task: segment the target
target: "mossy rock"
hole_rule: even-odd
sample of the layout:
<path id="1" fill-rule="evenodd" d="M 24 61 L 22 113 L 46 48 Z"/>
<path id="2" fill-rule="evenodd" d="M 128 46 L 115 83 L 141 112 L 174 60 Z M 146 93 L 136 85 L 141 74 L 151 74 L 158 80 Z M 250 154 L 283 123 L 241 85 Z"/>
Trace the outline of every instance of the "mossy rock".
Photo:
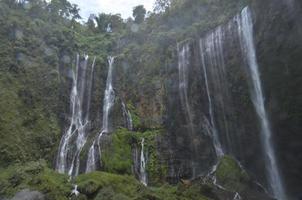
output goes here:
<path id="1" fill-rule="evenodd" d="M 116 193 L 112 188 L 113 187 L 107 187 L 109 188 L 104 188 L 100 190 L 96 197 L 95 196 L 94 200 L 131 200 L 130 198 L 125 195 L 120 193 Z"/>
<path id="2" fill-rule="evenodd" d="M 137 130 L 141 129 L 143 126 L 142 121 L 138 114 L 138 112 L 134 105 L 133 104 L 129 102 L 128 104 L 127 102 L 127 108 L 128 108 L 132 118 L 132 121 L 134 129 Z"/>
<path id="3" fill-rule="evenodd" d="M 78 187 L 79 192 L 84 194 L 88 196 L 90 196 L 96 194 L 100 188 L 100 186 L 96 181 L 92 180 L 88 180 L 84 182 L 83 182 L 79 188 Z"/>
<path id="4" fill-rule="evenodd" d="M 149 184 L 154 186 L 158 186 L 165 182 L 165 178 L 167 173 L 167 165 L 163 163 L 158 152 L 157 140 L 164 131 L 160 129 L 150 130 L 143 132 L 135 132 L 122 128 L 120 128 L 110 135 L 110 141 L 102 144 L 102 152 L 101 157 L 103 170 L 107 172 L 119 174 L 126 174 L 130 175 L 133 174 L 133 168 L 134 164 L 133 162 L 132 153 L 133 147 L 140 148 L 142 139 L 143 137 L 145 141 L 144 146 L 145 146 L 144 151 L 146 158 L 146 171 L 149 177 L 148 180 Z"/>
<path id="5" fill-rule="evenodd" d="M 110 144 L 105 146 L 107 147 L 102 149 L 102 156 L 101 154 L 102 163 L 101 163 L 104 170 L 111 173 L 124 174 L 131 174 L 132 172 L 132 158 L 131 147 L 132 141 L 134 137 L 132 132 L 127 130 L 128 129 L 118 129 L 110 136 L 111 138 Z"/>
<path id="6" fill-rule="evenodd" d="M 199 185 L 190 186 L 190 187 L 173 186 L 165 184 L 160 187 L 146 187 L 137 181 L 134 177 L 126 175 L 126 176 L 119 175 L 102 172 L 91 172 L 93 173 L 79 175 L 76 180 L 76 184 L 78 185 L 78 188 L 81 193 L 87 191 L 91 189 L 91 183 L 93 183 L 93 193 L 86 194 L 88 199 L 99 200 L 207 200 L 208 198 L 203 195 Z"/>
<path id="7" fill-rule="evenodd" d="M 80 194 L 76 196 L 74 194 L 71 198 L 70 196 L 70 200 L 87 200 L 87 199 L 86 195 L 82 194 Z"/>
<path id="8" fill-rule="evenodd" d="M 128 197 L 135 198 L 138 194 L 138 192 L 142 186 L 134 177 L 125 175 L 124 176 L 112 174 L 104 172 L 91 172 L 93 173 L 79 175 L 76 180 L 76 182 L 78 185 L 78 190 L 83 193 L 90 197 L 95 196 L 102 196 L 97 194 L 100 193 L 109 194 L 111 190 L 118 194 L 122 194 Z"/>
<path id="9" fill-rule="evenodd" d="M 166 176 L 168 170 L 167 163 L 164 163 L 160 156 L 160 153 L 158 152 L 157 139 L 163 134 L 163 130 L 159 129 L 154 129 L 156 130 L 149 130 L 143 133 L 142 132 L 141 138 L 145 138 L 145 153 L 147 156 L 146 169 L 148 176 L 148 184 L 155 186 L 157 186 L 162 185 L 165 181 Z"/>
<path id="10" fill-rule="evenodd" d="M 240 166 L 236 160 L 229 156 L 225 156 L 221 158 L 217 167 L 216 174 L 217 180 L 219 184 L 220 184 L 227 189 L 231 191 L 235 191 L 239 192 L 243 190 L 244 190 L 244 188 L 250 180 L 250 179 L 247 173 Z"/>
<path id="11" fill-rule="evenodd" d="M 24 189 L 29 189 L 38 191 L 42 192 L 45 196 L 45 198 L 51 200 L 51 199 L 62 200 L 68 199 L 68 197 L 72 188 L 71 184 L 68 181 L 68 176 L 57 173 L 47 167 L 45 160 L 41 160 L 36 162 L 30 162 L 23 165 L 14 165 L 0 172 L 0 196 L 11 197 L 16 193 Z"/>

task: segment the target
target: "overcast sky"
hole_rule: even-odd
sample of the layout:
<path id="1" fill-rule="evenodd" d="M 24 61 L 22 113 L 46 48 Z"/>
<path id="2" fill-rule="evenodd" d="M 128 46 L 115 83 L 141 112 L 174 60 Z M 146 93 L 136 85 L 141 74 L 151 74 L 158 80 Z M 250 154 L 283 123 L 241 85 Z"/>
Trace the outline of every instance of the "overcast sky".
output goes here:
<path id="1" fill-rule="evenodd" d="M 147 11 L 152 11 L 153 5 L 155 0 L 68 0 L 72 3 L 78 4 L 81 10 L 81 12 L 80 13 L 82 17 L 86 19 L 88 18 L 90 14 L 96 14 L 101 13 L 103 12 L 108 14 L 110 13 L 115 14 L 120 13 L 124 19 L 128 18 L 128 17 L 132 16 L 132 8 L 138 5 L 144 5 Z"/>

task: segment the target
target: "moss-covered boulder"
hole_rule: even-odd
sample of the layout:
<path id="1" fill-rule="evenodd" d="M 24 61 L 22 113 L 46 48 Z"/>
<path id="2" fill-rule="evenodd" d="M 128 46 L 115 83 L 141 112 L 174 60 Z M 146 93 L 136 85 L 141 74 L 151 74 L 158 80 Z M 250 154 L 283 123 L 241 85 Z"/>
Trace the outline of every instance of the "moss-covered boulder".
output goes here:
<path id="1" fill-rule="evenodd" d="M 101 196 L 101 195 L 97 193 L 103 193 L 109 196 L 111 195 L 111 191 L 114 191 L 115 194 L 120 194 L 129 197 L 133 198 L 137 196 L 139 192 L 143 187 L 134 177 L 125 175 L 124 176 L 112 174 L 104 172 L 94 172 L 87 174 L 83 174 L 77 177 L 76 182 L 78 185 L 78 190 L 82 193 L 86 195 L 90 198 L 92 198 L 96 196 Z"/>
<path id="2" fill-rule="evenodd" d="M 260 199 L 266 200 L 267 199 L 271 199 L 264 189 L 261 185 L 251 178 L 241 165 L 233 158 L 230 156 L 225 156 L 220 159 L 215 174 L 217 180 L 217 184 L 221 186 L 226 190 L 234 193 L 234 194 L 238 193 L 243 199 L 249 199 L 253 200 Z"/>
<path id="3" fill-rule="evenodd" d="M 225 190 L 218 188 L 213 184 L 206 183 L 201 179 L 194 181 L 184 181 L 175 186 L 157 183 L 157 187 L 146 187 L 137 180 L 134 176 L 128 175 L 120 175 L 97 171 L 87 174 L 81 174 L 72 183 L 78 185 L 79 196 L 71 195 L 73 187 L 69 181 L 69 177 L 65 175 L 59 174 L 48 168 L 45 161 L 30 162 L 23 165 L 17 165 L 11 166 L 7 169 L 1 170 L 0 175 L 0 197 L 11 198 L 21 191 L 33 191 L 38 194 L 46 200 L 65 200 L 69 199 L 76 200 L 208 200 L 212 199 L 223 200 L 226 198 L 233 198 L 235 189 L 240 190 L 240 195 L 246 199 L 268 199 L 264 194 L 258 193 L 253 190 L 245 172 L 229 157 L 225 157 L 220 162 L 217 168 L 216 176 L 218 182 L 229 188 Z M 237 180 L 241 185 L 240 187 L 235 183 Z"/>
<path id="4" fill-rule="evenodd" d="M 250 181 L 250 179 L 248 175 L 232 157 L 228 156 L 224 156 L 220 161 L 217 167 L 216 173 L 217 181 L 224 187 L 229 190 L 238 191 L 238 192 L 243 190 L 243 185 Z"/>
<path id="5" fill-rule="evenodd" d="M 101 160 L 102 158 L 102 166 L 105 171 L 113 173 L 122 174 L 131 174 L 132 172 L 132 159 L 131 146 L 135 139 L 134 134 L 126 129 L 118 129 L 108 137 L 107 136 L 107 141 L 103 142 L 106 143 L 102 149 Z"/>
<path id="6" fill-rule="evenodd" d="M 104 172 L 92 172 L 94 173 L 84 174 L 79 176 L 76 181 L 78 188 L 81 193 L 86 195 L 88 199 L 99 200 L 206 200 L 208 199 L 203 193 L 199 186 L 196 185 L 187 187 L 180 184 L 179 186 L 163 185 L 159 187 L 146 187 L 140 183 L 132 176 L 124 176 L 106 173 Z"/>
<path id="7" fill-rule="evenodd" d="M 38 191 L 44 194 L 46 200 L 54 200 L 52 199 L 61 200 L 67 200 L 71 192 L 72 186 L 68 181 L 68 177 L 65 175 L 59 174 L 48 168 L 45 161 L 41 160 L 36 162 L 31 162 L 21 165 L 15 165 L 8 168 L 0 171 L 0 196 L 7 197 L 12 197 L 18 192 L 22 190 L 27 189 Z"/>

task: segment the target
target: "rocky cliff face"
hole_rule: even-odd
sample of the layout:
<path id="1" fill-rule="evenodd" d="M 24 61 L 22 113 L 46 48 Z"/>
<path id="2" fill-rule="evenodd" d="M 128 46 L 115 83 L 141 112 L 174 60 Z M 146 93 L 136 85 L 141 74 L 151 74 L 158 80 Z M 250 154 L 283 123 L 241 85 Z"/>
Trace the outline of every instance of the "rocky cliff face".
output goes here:
<path id="1" fill-rule="evenodd" d="M 202 33 L 196 38 L 179 44 L 180 48 L 186 45 L 188 49 L 185 67 L 187 80 L 185 103 L 183 102 L 180 89 L 179 58 L 179 52 L 174 51 L 172 61 L 165 65 L 165 74 L 161 83 L 165 89 L 162 100 L 158 101 L 160 105 L 164 105 L 163 124 L 166 129 L 166 133 L 159 144 L 161 159 L 168 164 L 167 180 L 173 183 L 182 178 L 191 178 L 206 172 L 215 163 L 216 157 L 212 139 L 208 132 L 210 120 L 209 102 L 202 63 L 200 40 L 204 40 L 205 51 L 218 51 L 222 48 L 223 52 L 208 52 L 205 59 L 206 65 L 211 65 L 208 69 L 208 81 L 216 127 L 224 153 L 233 155 L 260 182 L 266 186 L 265 170 L 260 137 L 260 125 L 248 91 L 251 81 L 241 49 L 237 31 L 238 25 L 235 18 L 229 22 L 206 34 Z M 301 90 L 299 86 L 301 82 L 300 76 L 301 72 L 300 66 L 301 39 L 300 41 L 301 27 L 299 21 L 301 14 L 301 3 L 294 1 L 285 1 L 278 3 L 271 1 L 264 2 L 254 1 L 251 5 L 253 15 L 255 30 L 254 29 L 257 56 L 259 63 L 265 98 L 265 104 L 268 111 L 273 133 L 273 142 L 276 150 L 277 156 L 288 192 L 293 198 L 299 195 L 301 160 L 297 157 L 301 139 L 299 133 L 301 128 L 300 103 Z M 150 111 L 154 105 L 148 104 L 148 111 L 141 108 L 142 119 L 147 112 L 149 117 L 158 112 Z M 141 94 L 141 101 L 146 102 Z M 218 36 L 220 30 L 222 35 Z"/>
<path id="2" fill-rule="evenodd" d="M 238 16 L 214 29 L 174 46 L 175 50 L 170 56 L 156 76 L 149 79 L 145 77 L 150 73 L 139 69 L 140 59 L 132 63 L 126 57 L 118 58 L 114 71 L 114 87 L 118 97 L 110 118 L 112 128 L 126 127 L 125 121 L 122 110 L 122 102 L 126 105 L 133 117 L 135 131 L 145 131 L 164 127 L 163 133 L 157 136 L 155 153 L 163 166 L 167 167 L 166 174 L 162 174 L 165 180 L 171 183 L 176 183 L 182 179 L 188 179 L 195 178 L 206 173 L 217 161 L 217 146 L 213 140 L 215 130 L 223 153 L 231 155 L 241 163 L 255 179 L 264 185 L 267 185 L 263 150 L 261 145 L 259 121 L 250 96 L 249 89 L 251 82 L 251 78 L 247 69 L 246 59 L 242 52 L 238 30 Z M 288 193 L 294 197 L 299 195 L 300 174 L 301 164 L 298 152 L 301 147 L 299 133 L 301 128 L 300 103 L 301 92 L 299 88 L 301 71 L 299 67 L 301 47 L 300 35 L 302 30 L 299 22 L 301 3 L 294 1 L 286 1 L 276 4 L 272 1 L 263 2 L 253 1 L 251 5 L 255 28 L 254 34 L 265 98 L 265 102 L 271 122 L 275 147 Z M 92 104 L 92 117 L 93 121 L 91 132 L 97 132 L 100 128 L 102 99 L 106 76 L 99 71 L 95 75 Z M 133 152 L 139 152 L 139 139 L 131 144 Z M 110 148 L 111 135 L 104 142 L 104 149 Z M 134 162 L 133 166 L 138 174 L 137 166 Z M 102 69 L 107 66 L 103 62 Z M 148 84 L 148 88 L 143 87 Z"/>
<path id="3" fill-rule="evenodd" d="M 256 113 L 250 97 L 249 86 L 251 79 L 247 67 L 246 59 L 240 45 L 239 31 L 239 24 L 240 16 L 238 15 L 225 24 L 220 26 L 213 30 L 194 39 L 179 44 L 180 51 L 176 52 L 174 58 L 176 62 L 171 64 L 167 74 L 168 78 L 166 82 L 167 94 L 166 98 L 167 112 L 167 122 L 166 120 L 167 134 L 166 136 L 170 142 L 172 158 L 169 158 L 169 162 L 176 162 L 171 165 L 170 174 L 174 179 L 178 180 L 181 178 L 193 178 L 206 172 L 216 161 L 217 150 L 221 149 L 224 154 L 229 154 L 235 157 L 249 170 L 254 174 L 258 174 L 258 180 L 265 183 L 265 177 L 264 163 L 261 158 L 262 152 L 260 138 L 260 129 Z M 187 84 L 185 89 L 186 97 L 182 97 L 182 78 L 185 72 Z M 180 62 L 183 62 L 184 68 L 184 72 L 179 69 Z M 181 57 L 185 57 L 185 61 L 181 61 Z M 182 55 L 185 48 L 185 55 Z M 182 98 L 186 98 L 184 103 Z"/>
<path id="4" fill-rule="evenodd" d="M 286 186 L 289 194 L 294 198 L 302 194 L 300 187 L 302 178 L 300 172 L 302 168 L 300 149 L 302 148 L 301 143 L 301 101 L 301 97 L 302 91 L 300 87 L 302 83 L 301 74 L 301 61 L 302 43 L 301 36 L 302 32 L 301 19 L 301 11 L 302 5 L 300 1 L 280 1 L 277 5 L 275 1 L 255 2 L 253 4 L 255 20 L 255 31 L 257 46 L 257 54 L 263 81 L 263 85 L 266 96 L 266 103 L 271 121 L 272 128 L 274 133 L 273 139 Z"/>
<path id="5" fill-rule="evenodd" d="M 192 179 L 195 184 L 201 182 L 202 190 L 211 190 L 204 185 L 209 171 L 222 159 L 227 163 L 221 166 L 217 175 L 218 183 L 242 193 L 246 199 L 266 199 L 264 192 L 255 185 L 255 180 L 267 187 L 265 164 L 261 142 L 259 121 L 249 91 L 251 80 L 246 61 L 240 42 L 239 25 L 240 15 L 227 20 L 219 26 L 210 30 L 200 32 L 190 38 L 176 44 L 175 39 L 168 40 L 162 39 L 167 43 L 173 43 L 168 50 L 163 48 L 157 53 L 155 47 L 147 47 L 142 55 L 132 49 L 117 56 L 113 71 L 113 86 L 115 94 L 115 103 L 109 114 L 110 132 L 104 136 L 101 142 L 102 157 L 98 164 L 99 168 L 108 172 L 122 174 L 133 174 L 140 180 L 141 148 L 142 139 L 145 139 L 145 150 L 146 168 L 148 183 L 153 186 L 166 182 L 174 184 Z M 254 36 L 259 67 L 265 98 L 265 104 L 269 117 L 273 134 L 272 139 L 286 190 L 290 199 L 296 199 L 300 194 L 302 159 L 300 152 L 301 148 L 302 92 L 301 88 L 302 36 L 302 3 L 297 0 L 265 1 L 250 1 L 254 26 Z M 18 61 L 16 65 L 9 65 L 11 75 L 0 74 L 0 83 L 3 88 L 0 110 L 5 114 L 0 119 L 3 125 L 0 130 L 5 139 L 1 144 L 0 167 L 5 166 L 17 158 L 22 161 L 34 155 L 33 159 L 44 158 L 49 161 L 54 160 L 59 140 L 59 133 L 64 133 L 69 121 L 70 106 L 69 97 L 72 81 L 70 77 L 72 58 L 66 63 L 62 62 L 56 70 L 51 68 L 52 64 L 39 68 L 40 59 L 31 59 L 31 64 L 23 64 L 28 61 L 16 50 Z M 87 154 L 94 138 L 102 129 L 103 102 L 108 64 L 104 56 L 97 59 L 93 79 L 88 140 L 81 153 L 80 172 L 85 172 Z M 10 136 L 9 132 L 14 125 L 19 132 L 24 134 L 24 141 L 19 135 L 16 146 L 13 142 L 17 133 Z M 229 171 L 224 171 L 227 166 L 233 166 L 238 174 L 228 177 Z M 133 129 L 129 127 L 124 109 L 132 115 Z M 154 56 L 162 53 L 155 62 L 148 55 Z M 31 150 L 26 146 L 27 142 L 35 144 Z M 246 169 L 251 178 L 247 178 L 242 166 Z M 232 192 L 228 194 L 221 192 L 231 198 L 235 195 Z M 241 166 L 230 158 L 232 157 L 240 162 Z M 11 40 L 17 43 L 21 38 Z M 43 88 L 43 80 L 48 87 Z M 21 68 L 25 66 L 33 66 L 30 68 Z M 223 157 L 223 153 L 231 157 Z M 8 103 L 10 99 L 17 100 Z M 242 184 L 248 185 L 242 189 Z M 33 72 L 37 69 L 40 74 Z"/>

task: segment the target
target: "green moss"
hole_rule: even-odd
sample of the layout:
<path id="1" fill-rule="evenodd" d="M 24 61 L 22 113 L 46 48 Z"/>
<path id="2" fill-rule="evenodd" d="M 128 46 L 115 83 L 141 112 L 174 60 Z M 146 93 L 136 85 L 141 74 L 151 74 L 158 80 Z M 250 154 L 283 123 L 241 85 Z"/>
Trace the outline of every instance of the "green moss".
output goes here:
<path id="1" fill-rule="evenodd" d="M 158 185 L 164 182 L 166 176 L 167 170 L 167 165 L 162 162 L 157 151 L 157 138 L 162 132 L 162 130 L 150 130 L 143 132 L 132 132 L 125 129 L 117 129 L 112 135 L 112 139 L 111 143 L 108 148 L 105 148 L 102 153 L 102 162 L 105 171 L 113 173 L 124 174 L 132 174 L 133 159 L 131 150 L 133 146 L 141 147 L 142 137 L 145 141 L 144 146 L 144 151 L 146 158 L 146 169 L 148 176 L 148 181 L 150 185 Z"/>
<path id="2" fill-rule="evenodd" d="M 51 111 L 45 111 L 44 102 L 37 96 L 41 95 L 39 89 L 34 86 L 31 87 L 31 81 L 27 81 L 27 86 L 22 83 L 31 77 L 29 75 L 18 79 L 11 75 L 0 72 L 0 85 L 1 89 L 0 96 L 0 137 L 2 138 L 0 141 L 0 166 L 5 167 L 10 164 L 43 158 L 47 159 L 50 163 L 54 154 L 54 148 L 57 147 L 57 143 L 60 137 L 60 129 L 56 115 Z M 53 107 L 49 104 L 49 110 Z"/>
<path id="3" fill-rule="evenodd" d="M 46 195 L 46 199 L 50 200 L 54 199 L 59 200 L 67 200 L 69 195 L 72 188 L 71 184 L 68 181 L 68 177 L 64 175 L 59 174 L 48 168 L 45 161 L 42 160 L 37 162 L 30 162 L 23 165 L 14 165 L 0 172 L 0 196 L 4 196 L 9 197 L 13 196 L 17 192 L 26 188 L 39 191 Z"/>
<path id="4" fill-rule="evenodd" d="M 158 185 L 164 182 L 166 176 L 167 170 L 167 165 L 162 162 L 157 151 L 157 139 L 163 131 L 161 130 L 150 130 L 143 132 L 133 132 L 123 128 L 121 129 L 117 129 L 112 135 L 112 139 L 111 144 L 103 150 L 102 155 L 102 165 L 104 166 L 104 170 L 108 172 L 122 174 L 132 174 L 133 159 L 132 156 L 132 148 L 135 146 L 141 148 L 141 142 L 143 137 L 145 141 L 144 146 L 144 152 L 146 159 L 146 169 L 148 176 L 148 181 L 150 185 Z"/>
<path id="5" fill-rule="evenodd" d="M 117 193 L 110 187 L 106 188 L 104 188 L 99 191 L 97 195 L 94 199 L 95 200 L 105 200 L 103 199 L 110 200 L 132 200 L 124 194 Z"/>
<path id="6" fill-rule="evenodd" d="M 134 177 L 125 175 L 126 176 L 122 176 L 103 172 L 94 172 L 87 174 L 83 174 L 77 177 L 76 182 L 78 184 L 78 188 L 80 192 L 89 195 L 87 196 L 91 196 L 95 194 L 100 190 L 106 188 L 110 188 L 117 194 L 119 193 L 125 195 L 129 197 L 136 197 L 137 193 L 142 186 L 138 182 Z"/>
<path id="7" fill-rule="evenodd" d="M 141 147 L 142 137 L 145 141 L 145 145 L 144 151 L 147 159 L 146 166 L 146 170 L 148 174 L 149 178 L 149 183 L 152 185 L 158 185 L 159 183 L 163 183 L 167 172 L 167 165 L 161 162 L 159 155 L 157 151 L 157 138 L 162 132 L 162 130 L 149 130 L 145 132 L 132 132 L 125 129 L 117 129 L 112 135 L 112 140 L 108 146 L 103 150 L 102 155 L 102 163 L 104 170 L 111 173 L 126 174 L 132 174 L 133 159 L 132 156 L 132 147 L 134 146 Z"/>
<path id="8" fill-rule="evenodd" d="M 133 133 L 129 131 L 126 129 L 118 129 L 117 131 L 112 134 L 112 141 L 108 148 L 105 148 L 102 153 L 102 164 L 105 170 L 105 171 L 113 173 L 126 174 L 131 174 L 132 160 L 131 148 L 131 144 L 133 139 Z"/>
<path id="9" fill-rule="evenodd" d="M 189 186 L 188 187 L 180 184 L 180 185 L 177 186 L 163 185 L 161 187 L 155 188 L 151 188 L 151 191 L 156 194 L 159 198 L 159 199 L 170 200 L 207 200 L 208 198 L 203 195 L 201 188 L 202 186 L 198 184 L 196 184 Z"/>
<path id="10" fill-rule="evenodd" d="M 132 118 L 133 127 L 135 130 L 139 130 L 142 126 L 142 122 L 140 118 L 136 109 L 132 103 L 127 103 L 127 108 L 128 108 Z"/>
<path id="11" fill-rule="evenodd" d="M 81 193 L 85 194 L 89 196 L 96 194 L 100 188 L 101 187 L 99 183 L 92 179 L 88 179 L 88 180 L 82 182 L 79 189 Z"/>
<path id="12" fill-rule="evenodd" d="M 103 199 L 110 200 L 144 200 L 148 199 L 157 200 L 206 200 L 199 185 L 194 185 L 187 187 L 182 185 L 178 186 L 163 185 L 160 187 L 146 187 L 137 181 L 133 176 L 125 175 L 119 175 L 103 172 L 91 172 L 93 173 L 79 175 L 75 180 L 81 195 L 77 197 L 73 197 L 70 199 L 95 200 L 99 200 Z M 68 181 L 68 176 L 57 173 L 47 167 L 45 161 L 42 160 L 37 162 L 30 162 L 21 166 L 22 165 L 15 165 L 0 171 L 0 197 L 12 197 L 17 192 L 26 188 L 42 192 L 45 196 L 47 200 L 66 200 L 70 198 L 70 194 L 73 186 Z"/>
<path id="13" fill-rule="evenodd" d="M 110 200 L 144 200 L 148 199 L 157 200 L 208 200 L 202 194 L 199 186 L 185 187 L 181 187 L 166 185 L 159 187 L 153 187 L 149 188 L 145 187 L 137 181 L 134 177 L 130 176 L 124 176 L 111 174 L 103 172 L 92 172 L 94 173 L 84 174 L 79 176 L 76 181 L 78 188 L 80 192 L 87 195 L 89 199 L 99 200 L 103 199 Z M 91 190 L 91 183 L 93 183 L 93 193 Z"/>
<path id="14" fill-rule="evenodd" d="M 144 144 L 144 153 L 146 157 L 146 169 L 148 176 L 148 184 L 153 185 L 158 185 L 164 183 L 167 172 L 167 165 L 160 159 L 158 151 L 157 142 L 158 137 L 162 134 L 163 130 L 159 129 L 160 130 L 157 129 L 153 130 L 149 130 L 142 133 L 138 132 L 136 134 L 137 146 L 141 147 L 141 142 L 143 137 L 145 141 Z"/>
<path id="15" fill-rule="evenodd" d="M 235 191 L 239 192 L 243 190 L 245 186 L 245 184 L 249 181 L 249 177 L 248 175 L 231 156 L 224 156 L 220 161 L 217 168 L 216 174 L 217 180 L 222 186 L 231 191 Z"/>

